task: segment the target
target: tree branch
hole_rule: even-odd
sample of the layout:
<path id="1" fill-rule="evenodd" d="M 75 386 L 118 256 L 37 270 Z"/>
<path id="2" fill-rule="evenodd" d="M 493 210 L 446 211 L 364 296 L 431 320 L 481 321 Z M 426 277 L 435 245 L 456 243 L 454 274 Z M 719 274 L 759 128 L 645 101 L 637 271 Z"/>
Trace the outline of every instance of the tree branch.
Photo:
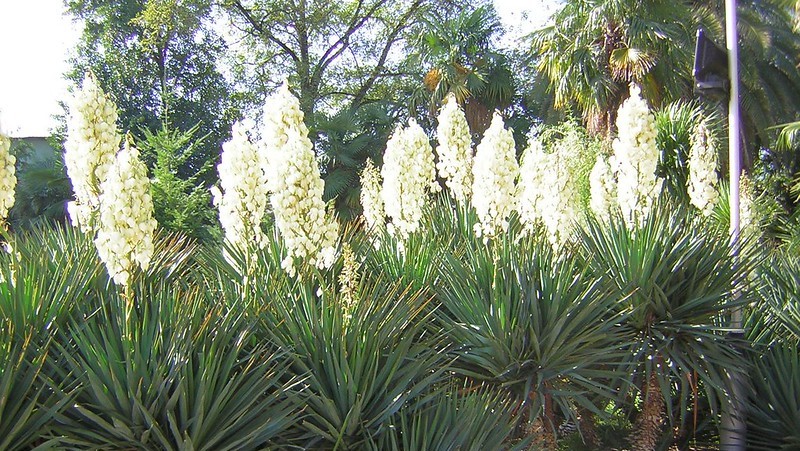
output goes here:
<path id="1" fill-rule="evenodd" d="M 240 1 L 236 0 L 231 3 L 231 4 L 257 32 L 280 47 L 295 63 L 299 62 L 299 59 L 295 51 L 290 48 L 286 43 L 279 39 L 266 28 L 261 21 L 257 20 L 253 15 L 251 11 L 243 6 Z"/>
<path id="2" fill-rule="evenodd" d="M 349 109 L 354 110 L 360 106 L 369 90 L 373 87 L 380 74 L 385 68 L 385 64 L 391 49 L 398 39 L 399 33 L 407 26 L 407 22 L 414 12 L 423 4 L 425 0 L 415 0 L 398 22 L 389 35 L 379 58 L 378 62 L 371 72 L 369 76 L 354 97 Z"/>

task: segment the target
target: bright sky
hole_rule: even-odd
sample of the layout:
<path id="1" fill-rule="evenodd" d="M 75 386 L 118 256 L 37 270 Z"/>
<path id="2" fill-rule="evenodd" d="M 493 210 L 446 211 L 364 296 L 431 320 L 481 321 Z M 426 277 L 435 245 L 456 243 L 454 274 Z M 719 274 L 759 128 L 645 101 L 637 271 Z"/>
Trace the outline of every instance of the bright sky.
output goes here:
<path id="1" fill-rule="evenodd" d="M 0 130 L 13 137 L 47 136 L 57 123 L 53 116 L 62 112 L 58 102 L 67 100 L 69 84 L 62 76 L 69 68 L 67 61 L 80 35 L 80 26 L 63 16 L 64 6 L 63 0 L 0 0 Z M 519 36 L 544 23 L 561 0 L 494 0 L 497 11 L 512 36 Z M 514 46 L 514 38 L 503 41 Z"/>
<path id="2" fill-rule="evenodd" d="M 68 85 L 61 75 L 68 69 L 67 56 L 76 43 L 80 33 L 79 28 L 61 14 L 65 8 L 62 0 L 0 0 L 0 98 L 0 126 L 4 132 L 14 137 L 31 136 L 46 136 L 56 122 L 52 116 L 61 112 L 58 102 L 65 99 Z"/>

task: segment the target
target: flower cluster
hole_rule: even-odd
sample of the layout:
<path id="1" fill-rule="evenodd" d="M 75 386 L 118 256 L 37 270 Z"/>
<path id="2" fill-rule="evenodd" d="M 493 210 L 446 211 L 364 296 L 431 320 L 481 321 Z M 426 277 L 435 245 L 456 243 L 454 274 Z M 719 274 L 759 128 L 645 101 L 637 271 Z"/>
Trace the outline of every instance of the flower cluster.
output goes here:
<path id="1" fill-rule="evenodd" d="M 639 224 L 647 215 L 660 192 L 662 183 L 655 175 L 659 159 L 659 153 L 656 143 L 656 133 L 655 120 L 640 92 L 640 87 L 631 83 L 629 97 L 618 110 L 617 122 L 618 136 L 612 143 L 614 153 L 609 162 L 616 176 L 617 186 L 617 200 L 627 224 L 631 228 Z"/>
<path id="2" fill-rule="evenodd" d="M 9 211 L 14 204 L 15 200 L 15 189 L 17 181 L 15 174 L 15 168 L 16 158 L 10 152 L 10 147 L 11 143 L 9 137 L 3 134 L 1 127 L 0 130 L 0 221 L 6 219 Z"/>
<path id="3" fill-rule="evenodd" d="M 150 184 L 145 166 L 139 159 L 139 151 L 127 141 L 116 157 L 101 188 L 98 228 L 95 243 L 101 259 L 105 264 L 115 283 L 126 286 L 133 270 L 137 266 L 143 270 L 147 270 L 154 251 L 154 236 L 157 225 L 153 215 L 154 208 L 150 192 Z"/>
<path id="4" fill-rule="evenodd" d="M 372 232 L 384 226 L 385 216 L 383 201 L 381 197 L 381 176 L 379 171 L 373 164 L 371 159 L 368 159 L 360 177 L 361 187 L 360 199 L 363 211 L 364 218 L 367 229 Z"/>
<path id="5" fill-rule="evenodd" d="M 516 180 L 519 174 L 519 167 L 516 157 L 515 145 L 512 131 L 505 128 L 501 116 L 495 111 L 490 127 L 486 131 L 481 142 L 477 147 L 473 165 L 473 202 L 479 221 L 474 227 L 475 232 L 478 237 L 483 237 L 485 242 L 508 228 L 508 217 L 515 208 Z"/>
<path id="6" fill-rule="evenodd" d="M 750 180 L 743 171 L 740 176 L 739 189 L 740 194 L 739 199 L 740 223 L 740 234 L 756 235 L 758 231 L 758 225 L 756 222 L 756 214 L 754 202 L 753 189 Z"/>
<path id="7" fill-rule="evenodd" d="M 451 93 L 446 98 L 438 118 L 439 124 L 437 128 L 437 133 L 439 144 L 436 149 L 439 161 L 436 166 L 440 177 L 444 178 L 447 187 L 457 201 L 463 204 L 470 198 L 470 191 L 472 183 L 472 147 L 471 136 L 465 114 L 456 101 L 455 96 Z"/>
<path id="8" fill-rule="evenodd" d="M 327 211 L 323 199 L 324 183 L 321 177 L 312 144 L 309 139 L 298 99 L 289 90 L 285 82 L 280 89 L 268 99 L 265 111 L 265 149 L 267 153 L 265 165 L 271 202 L 277 227 L 289 252 L 282 262 L 283 269 L 292 276 L 296 273 L 295 260 L 300 259 L 320 268 L 330 268 L 336 257 L 335 247 L 338 236 L 338 223 Z"/>
<path id="9" fill-rule="evenodd" d="M 436 184 L 433 151 L 426 134 L 414 120 L 410 118 L 408 127 L 404 129 L 398 127 L 387 143 L 381 175 L 383 179 L 381 194 L 383 200 L 385 211 L 391 222 L 387 226 L 388 231 L 403 241 L 419 227 L 428 191 L 437 191 L 441 188 Z"/>
<path id="10" fill-rule="evenodd" d="M 545 198 L 551 195 L 552 178 L 549 156 L 545 152 L 543 144 L 538 137 L 531 137 L 528 148 L 523 152 L 518 187 L 517 208 L 523 228 L 524 233 L 531 233 L 538 223 L 542 222 L 542 211 Z"/>
<path id="11" fill-rule="evenodd" d="M 615 196 L 615 182 L 611 168 L 607 160 L 602 154 L 598 154 L 596 162 L 591 171 L 589 176 L 590 190 L 590 207 L 597 218 L 604 221 L 609 219 L 610 212 L 617 206 Z"/>
<path id="12" fill-rule="evenodd" d="M 343 314 L 343 319 L 346 324 L 352 319 L 352 313 L 356 306 L 358 299 L 358 289 L 360 281 L 359 266 L 355 253 L 349 244 L 344 244 L 342 248 L 342 269 L 338 277 L 340 301 Z"/>
<path id="13" fill-rule="evenodd" d="M 249 139 L 244 126 L 240 121 L 233 125 L 231 140 L 223 144 L 223 150 L 220 163 L 217 168 L 222 191 L 212 187 L 213 200 L 219 211 L 219 217 L 227 242 L 237 249 L 244 250 L 252 243 L 262 249 L 268 240 L 260 227 L 267 209 L 267 179 L 261 166 L 259 150 Z"/>
<path id="14" fill-rule="evenodd" d="M 94 75 L 90 71 L 84 79 L 81 89 L 76 94 L 72 102 L 67 123 L 68 131 L 67 138 L 64 144 L 65 149 L 64 158 L 68 175 L 71 180 L 76 199 L 68 205 L 68 211 L 73 225 L 79 226 L 83 232 L 90 233 L 95 229 L 96 213 L 99 208 L 101 185 L 105 180 L 120 145 L 121 137 L 116 128 L 117 114 L 116 105 L 100 88 Z"/>
<path id="15" fill-rule="evenodd" d="M 534 137 L 523 155 L 518 187 L 519 196 L 517 209 L 523 226 L 523 233 L 531 233 L 538 223 L 544 226 L 550 243 L 556 248 L 570 236 L 579 207 L 578 185 L 575 183 L 572 164 L 580 158 L 572 141 L 560 140 L 553 146 L 550 153 L 545 152 L 544 147 L 539 139 Z"/>
<path id="16" fill-rule="evenodd" d="M 691 204 L 698 208 L 704 216 L 709 216 L 717 202 L 719 195 L 717 191 L 718 178 L 717 171 L 717 150 L 714 139 L 704 121 L 697 125 L 691 140 L 691 148 L 689 160 L 689 169 L 688 192 Z"/>

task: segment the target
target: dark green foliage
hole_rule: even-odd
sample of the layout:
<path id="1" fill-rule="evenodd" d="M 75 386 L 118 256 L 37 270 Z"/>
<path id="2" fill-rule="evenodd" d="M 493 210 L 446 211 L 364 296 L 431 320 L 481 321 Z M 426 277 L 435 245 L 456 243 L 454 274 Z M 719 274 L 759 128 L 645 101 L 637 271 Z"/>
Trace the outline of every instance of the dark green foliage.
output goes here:
<path id="1" fill-rule="evenodd" d="M 60 430 L 71 437 L 65 441 L 75 446 L 157 449 L 200 449 L 213 450 L 256 449 L 270 441 L 292 421 L 297 412 L 295 402 L 283 393 L 298 381 L 280 382 L 287 367 L 286 358 L 265 344 L 250 346 L 251 330 L 237 314 L 230 314 L 213 305 L 196 290 L 183 292 L 157 283 L 150 286 L 140 286 L 124 292 L 108 291 L 90 319 L 76 321 L 63 331 L 66 344 L 61 350 L 66 356 L 68 370 L 75 375 L 83 388 L 74 405 L 66 413 Z"/>
<path id="2" fill-rule="evenodd" d="M 47 333 L 42 333 L 25 325 L 18 325 L 6 318 L 0 318 L 0 449 L 12 451 L 34 449 L 58 449 L 58 439 L 46 439 L 52 428 L 52 419 L 70 403 L 74 392 L 48 377 L 45 370 L 48 361 L 51 343 Z"/>
<path id="3" fill-rule="evenodd" d="M 316 122 L 309 133 L 318 137 L 314 148 L 321 157 L 321 173 L 326 185 L 323 197 L 325 201 L 334 201 L 338 217 L 343 221 L 354 220 L 360 213 L 360 173 L 369 158 L 374 161 L 381 159 L 389 135 L 396 120 L 396 116 L 386 102 L 377 102 L 359 107 L 355 111 L 345 110 L 330 117 L 318 114 Z"/>
<path id="4" fill-rule="evenodd" d="M 421 451 L 432 450 L 442 451 L 469 450 L 516 450 L 527 449 L 528 443 L 523 440 L 513 446 L 509 440 L 516 424 L 515 415 L 515 401 L 507 394 L 484 387 L 459 386 L 454 383 L 447 386 L 437 388 L 425 398 L 424 405 L 413 409 L 402 409 L 393 420 L 393 427 L 380 449 L 387 450 Z"/>
<path id="5" fill-rule="evenodd" d="M 776 344 L 762 354 L 754 357 L 754 363 L 750 378 L 753 390 L 749 399 L 747 414 L 748 445 L 751 449 L 764 450 L 792 450 L 800 448 L 800 351 L 795 343 Z"/>
<path id="6" fill-rule="evenodd" d="M 16 172 L 17 182 L 15 197 L 15 203 L 9 214 L 9 220 L 16 229 L 26 228 L 37 222 L 48 221 L 66 222 L 66 202 L 73 196 L 71 184 L 67 176 L 62 157 L 54 152 L 50 155 L 35 153 L 33 149 L 17 140 L 12 147 L 12 152 L 17 158 Z"/>
<path id="7" fill-rule="evenodd" d="M 162 127 L 185 132 L 199 125 L 199 134 L 207 137 L 200 148 L 188 161 L 179 177 L 186 178 L 196 174 L 206 161 L 217 157 L 222 142 L 230 135 L 230 125 L 237 115 L 237 98 L 232 87 L 216 68 L 227 46 L 210 25 L 211 3 L 205 0 L 182 1 L 108 0 L 66 0 L 68 13 L 84 21 L 85 26 L 69 78 L 79 85 L 88 69 L 93 71 L 104 91 L 112 97 L 119 109 L 119 125 L 124 132 L 131 132 L 138 142 L 144 140 L 144 129 L 156 134 Z"/>
<path id="8" fill-rule="evenodd" d="M 516 400 L 530 407 L 534 417 L 542 415 L 547 422 L 553 421 L 556 407 L 567 416 L 574 416 L 575 404 L 591 410 L 598 410 L 590 400 L 593 394 L 611 395 L 599 381 L 614 377 L 615 362 L 619 362 L 620 330 L 618 324 L 622 319 L 613 307 L 617 302 L 580 260 L 569 254 L 558 256 L 541 237 L 512 239 L 467 249 L 462 255 L 444 254 L 440 272 L 441 281 L 435 290 L 442 307 L 436 312 L 440 327 L 446 331 L 458 357 L 454 368 L 465 375 L 490 382 L 513 393 Z"/>
<path id="9" fill-rule="evenodd" d="M 688 375 L 694 374 L 703 382 L 713 406 L 718 396 L 724 396 L 727 377 L 723 370 L 744 372 L 741 357 L 729 343 L 724 315 L 728 310 L 744 304 L 748 298 L 745 279 L 753 267 L 753 256 L 747 250 L 753 248 L 743 246 L 737 259 L 730 252 L 726 233 L 692 219 L 679 207 L 665 202 L 655 206 L 641 227 L 629 230 L 620 217 L 613 217 L 609 224 L 602 224 L 590 218 L 581 241 L 594 273 L 603 274 L 607 287 L 617 292 L 618 308 L 628 313 L 623 325 L 630 335 L 630 342 L 625 344 L 627 366 L 635 386 L 641 387 L 650 375 L 655 374 L 666 404 L 668 417 L 672 418 L 672 384 L 679 383 L 678 400 L 683 407 L 692 393 L 685 381 Z"/>
<path id="10" fill-rule="evenodd" d="M 12 243 L 0 255 L 0 449 L 8 450 L 39 449 L 59 449 L 59 440 L 52 438 L 53 418 L 66 409 L 77 392 L 76 385 L 53 375 L 53 370 L 58 364 L 58 353 L 54 348 L 53 341 L 80 300 L 90 298 L 93 283 L 100 271 L 92 243 L 69 230 L 36 228 L 29 234 L 15 237 L 3 236 Z"/>
<path id="11" fill-rule="evenodd" d="M 211 206 L 211 196 L 206 184 L 217 158 L 210 157 L 198 167 L 193 168 L 198 162 L 193 163 L 205 145 L 208 135 L 200 137 L 196 136 L 199 128 L 195 126 L 185 132 L 163 128 L 155 133 L 144 129 L 144 140 L 139 144 L 145 160 L 151 168 L 151 190 L 154 206 L 154 215 L 160 226 L 167 231 L 181 232 L 192 238 L 202 241 L 209 241 L 220 236 L 216 210 Z"/>
<path id="12" fill-rule="evenodd" d="M 353 300 L 348 300 L 339 292 L 322 287 L 322 296 L 312 293 L 312 286 L 298 284 L 292 294 L 271 298 L 274 307 L 268 312 L 274 343 L 293 355 L 292 370 L 294 374 L 307 376 L 301 395 L 306 405 L 304 420 L 296 424 L 299 445 L 307 449 L 377 449 L 383 435 L 389 433 L 389 425 L 395 414 L 408 405 L 442 379 L 446 368 L 439 337 L 422 334 L 426 299 L 405 285 L 390 282 L 382 277 L 369 277 L 358 284 Z"/>

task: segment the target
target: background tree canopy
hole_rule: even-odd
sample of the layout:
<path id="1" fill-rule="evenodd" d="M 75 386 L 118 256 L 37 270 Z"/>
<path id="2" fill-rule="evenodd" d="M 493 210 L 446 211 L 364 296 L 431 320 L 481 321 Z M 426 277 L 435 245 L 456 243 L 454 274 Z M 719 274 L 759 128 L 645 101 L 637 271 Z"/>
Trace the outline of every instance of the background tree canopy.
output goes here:
<path id="1" fill-rule="evenodd" d="M 180 193 L 188 196 L 197 186 L 205 188 L 216 181 L 215 171 L 202 170 L 217 161 L 221 143 L 228 138 L 232 121 L 241 117 L 258 118 L 267 95 L 286 79 L 299 98 L 326 183 L 325 198 L 334 201 L 344 220 L 358 213 L 359 172 L 368 158 L 377 162 L 393 125 L 413 115 L 431 132 L 435 127 L 435 112 L 445 94 L 454 93 L 467 112 L 474 139 L 477 143 L 494 109 L 500 109 L 514 127 L 520 152 L 525 134 L 534 124 L 557 122 L 572 114 L 581 118 L 590 132 L 613 139 L 614 117 L 630 82 L 638 82 L 653 109 L 693 99 L 692 61 L 696 29 L 702 26 L 719 45 L 724 44 L 724 3 L 720 0 L 565 0 L 550 22 L 523 41 L 526 52 L 501 51 L 498 42 L 504 31 L 490 2 L 455 0 L 350 0 L 334 3 L 305 0 L 65 0 L 70 14 L 86 23 L 70 77 L 77 82 L 88 68 L 94 71 L 106 91 L 111 93 L 121 109 L 120 128 L 131 131 L 140 143 L 161 132 L 189 133 L 202 140 L 175 170 L 179 178 L 196 182 Z M 798 145 L 775 146 L 776 125 L 797 120 L 800 109 L 800 57 L 800 38 L 796 30 L 796 0 L 743 0 L 739 2 L 739 19 L 742 97 L 749 162 L 767 173 L 760 182 L 788 200 L 787 182 L 798 171 Z M 706 103 L 708 111 L 724 112 L 724 100 Z M 154 149 L 146 155 L 152 172 L 159 161 Z"/>

